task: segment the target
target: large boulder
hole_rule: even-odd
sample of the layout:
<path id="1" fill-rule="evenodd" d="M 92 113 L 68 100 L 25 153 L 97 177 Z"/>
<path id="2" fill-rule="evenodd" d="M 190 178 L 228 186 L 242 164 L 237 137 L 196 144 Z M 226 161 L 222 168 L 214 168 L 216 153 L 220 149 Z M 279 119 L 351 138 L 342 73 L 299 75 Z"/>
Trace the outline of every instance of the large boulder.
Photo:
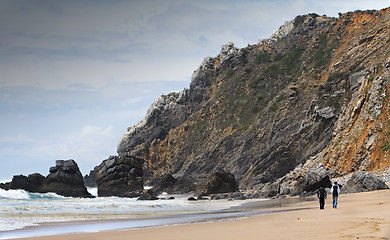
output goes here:
<path id="1" fill-rule="evenodd" d="M 388 189 L 388 187 L 383 180 L 382 180 L 376 176 L 368 172 L 365 172 L 359 171 L 354 173 L 353 173 L 351 177 L 342 188 L 342 193 L 348 193 L 365 192 L 384 189 Z"/>
<path id="2" fill-rule="evenodd" d="M 171 175 L 169 174 L 168 174 L 161 177 L 158 182 L 156 180 L 156 185 L 153 186 L 153 190 L 154 192 L 159 194 L 163 192 L 165 192 L 169 194 L 171 194 L 174 192 L 174 188 L 175 184 L 178 180 Z"/>
<path id="3" fill-rule="evenodd" d="M 87 190 L 84 184 L 82 175 L 77 164 L 74 160 L 56 160 L 56 166 L 50 168 L 50 173 L 45 179 L 43 184 L 40 189 L 41 192 L 52 192 L 56 193 L 60 195 L 72 197 L 93 197 Z"/>
<path id="4" fill-rule="evenodd" d="M 187 193 L 194 192 L 196 191 L 196 187 L 195 180 L 190 178 L 182 177 L 176 178 L 169 174 L 163 175 L 165 176 L 155 178 L 152 182 L 153 187 L 153 191 L 158 194 L 165 192 L 169 194 L 183 194 Z"/>
<path id="5" fill-rule="evenodd" d="M 148 189 L 150 190 L 146 190 L 141 193 L 137 200 L 156 200 L 160 199 L 158 197 L 152 189 Z"/>
<path id="6" fill-rule="evenodd" d="M 34 192 L 43 193 L 52 192 L 63 196 L 70 197 L 84 197 L 88 198 L 93 196 L 89 193 L 84 185 L 83 178 L 77 164 L 74 160 L 56 160 L 56 166 L 50 168 L 49 176 L 45 177 L 38 173 L 31 174 L 27 176 L 21 175 L 14 176 L 11 182 L 4 184 L 0 185 L 0 188 L 7 189 L 22 189 L 30 192 Z"/>
<path id="7" fill-rule="evenodd" d="M 332 186 L 331 182 L 330 177 L 334 175 L 333 171 L 328 169 L 321 163 L 319 159 L 314 158 L 307 160 L 305 164 L 301 164 L 295 167 L 295 169 L 278 180 L 280 184 L 279 189 L 279 193 L 282 195 L 309 195 L 313 194 L 322 186 L 328 188 Z"/>
<path id="8" fill-rule="evenodd" d="M 308 193 L 313 193 L 317 190 L 322 186 L 326 188 L 330 188 L 332 185 L 330 178 L 330 174 L 326 168 L 321 164 L 319 164 L 313 168 L 308 170 L 301 178 L 297 179 L 297 180 L 293 186 L 293 190 L 291 194 L 294 195 Z"/>
<path id="9" fill-rule="evenodd" d="M 112 156 L 102 162 L 96 169 L 95 175 L 98 188 L 98 196 L 107 196 L 130 197 L 138 197 L 142 193 L 143 189 L 143 172 L 142 168 L 144 163 L 143 159 L 132 156 L 124 155 L 118 156 Z"/>
<path id="10" fill-rule="evenodd" d="M 197 189 L 197 193 L 199 196 L 203 196 L 212 194 L 223 193 L 236 192 L 239 190 L 238 187 L 238 183 L 232 173 L 220 170 L 220 171 L 214 173 L 209 176 Z"/>

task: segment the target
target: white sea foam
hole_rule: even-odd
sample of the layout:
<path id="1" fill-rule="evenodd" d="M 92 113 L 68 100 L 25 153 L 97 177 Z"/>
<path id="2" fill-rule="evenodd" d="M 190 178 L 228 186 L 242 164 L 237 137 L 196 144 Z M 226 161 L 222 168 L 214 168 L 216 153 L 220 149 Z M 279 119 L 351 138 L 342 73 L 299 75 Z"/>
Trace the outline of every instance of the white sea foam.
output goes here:
<path id="1" fill-rule="evenodd" d="M 87 187 L 87 191 L 91 194 L 96 197 L 98 196 L 98 191 L 97 187 Z"/>
<path id="2" fill-rule="evenodd" d="M 30 199 L 30 196 L 26 191 L 22 190 L 6 190 L 0 189 L 0 199 Z"/>
<path id="3" fill-rule="evenodd" d="M 135 198 L 99 197 L 92 199 L 63 197 L 52 193 L 47 193 L 43 194 L 37 193 L 31 193 L 21 190 L 0 190 L 0 213 L 1 217 L 0 224 L 0 236 L 2 231 L 8 231 L 47 222 L 55 222 L 87 220 L 120 219 L 136 219 L 148 217 L 159 217 L 172 215 L 198 213 L 216 211 L 241 204 L 241 201 L 227 201 L 223 200 L 217 201 L 202 201 L 194 202 L 186 200 L 189 196 L 177 195 L 174 200 L 139 201 Z"/>

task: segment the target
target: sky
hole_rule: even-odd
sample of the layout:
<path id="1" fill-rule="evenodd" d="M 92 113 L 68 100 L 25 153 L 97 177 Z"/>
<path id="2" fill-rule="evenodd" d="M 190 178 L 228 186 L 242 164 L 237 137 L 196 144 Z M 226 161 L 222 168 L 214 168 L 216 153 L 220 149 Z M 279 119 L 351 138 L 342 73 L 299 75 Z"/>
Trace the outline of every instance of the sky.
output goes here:
<path id="1" fill-rule="evenodd" d="M 74 159 L 78 164 L 83 176 L 111 155 L 116 155 L 117 143 L 127 129 L 143 119 L 148 108 L 160 95 L 189 88 L 192 73 L 207 56 L 216 56 L 224 44 L 231 42 L 241 48 L 269 37 L 286 21 L 294 19 L 298 15 L 313 13 L 337 17 L 339 12 L 346 12 L 355 10 L 380 9 L 390 6 L 389 0 L 329 0 L 325 1 L 291 0 L 152 0 L 0 0 L 0 180 L 11 179 L 13 175 L 39 173 L 46 176 L 56 160 Z"/>

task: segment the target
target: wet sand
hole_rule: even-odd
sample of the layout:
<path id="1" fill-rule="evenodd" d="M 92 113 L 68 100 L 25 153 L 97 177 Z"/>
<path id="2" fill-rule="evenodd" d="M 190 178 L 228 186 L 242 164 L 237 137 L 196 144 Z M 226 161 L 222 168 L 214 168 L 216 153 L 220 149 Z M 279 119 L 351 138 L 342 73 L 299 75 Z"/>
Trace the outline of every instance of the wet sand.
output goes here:
<path id="1" fill-rule="evenodd" d="M 339 198 L 339 206 L 336 210 L 332 208 L 332 198 L 328 197 L 324 210 L 319 210 L 318 201 L 298 202 L 292 205 L 281 203 L 275 207 L 271 205 L 267 210 L 265 214 L 230 220 L 177 225 L 124 230 L 50 236 L 33 238 L 28 239 L 45 240 L 99 240 L 152 239 L 167 240 L 178 239 L 183 240 L 216 239 L 232 240 L 243 239 L 363 239 L 390 239 L 390 190 L 384 190 L 365 193 L 349 194 L 342 194 Z M 264 207 L 251 203 L 246 209 L 256 210 Z"/>

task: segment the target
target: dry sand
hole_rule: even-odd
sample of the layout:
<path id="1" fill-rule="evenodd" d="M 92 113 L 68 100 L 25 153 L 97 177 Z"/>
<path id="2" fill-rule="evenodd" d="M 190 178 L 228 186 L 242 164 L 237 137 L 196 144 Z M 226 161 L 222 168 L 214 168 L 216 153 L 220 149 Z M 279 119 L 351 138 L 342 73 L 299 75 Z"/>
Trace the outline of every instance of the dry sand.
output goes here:
<path id="1" fill-rule="evenodd" d="M 342 194 L 339 198 L 339 206 L 336 210 L 332 208 L 332 200 L 329 195 L 326 201 L 325 210 L 319 210 L 317 201 L 304 202 L 298 205 L 279 208 L 277 209 L 292 210 L 245 218 L 228 221 L 182 225 L 106 232 L 82 234 L 76 234 L 31 238 L 29 239 L 44 240 L 104 240 L 141 239 L 146 240 L 150 239 L 167 240 L 197 240 L 201 239 L 224 240 L 230 240 L 270 239 L 274 240 L 281 239 L 314 239 L 319 240 L 324 239 L 328 240 L 341 239 L 390 239 L 390 190 L 385 190 L 365 193 L 349 194 Z"/>

